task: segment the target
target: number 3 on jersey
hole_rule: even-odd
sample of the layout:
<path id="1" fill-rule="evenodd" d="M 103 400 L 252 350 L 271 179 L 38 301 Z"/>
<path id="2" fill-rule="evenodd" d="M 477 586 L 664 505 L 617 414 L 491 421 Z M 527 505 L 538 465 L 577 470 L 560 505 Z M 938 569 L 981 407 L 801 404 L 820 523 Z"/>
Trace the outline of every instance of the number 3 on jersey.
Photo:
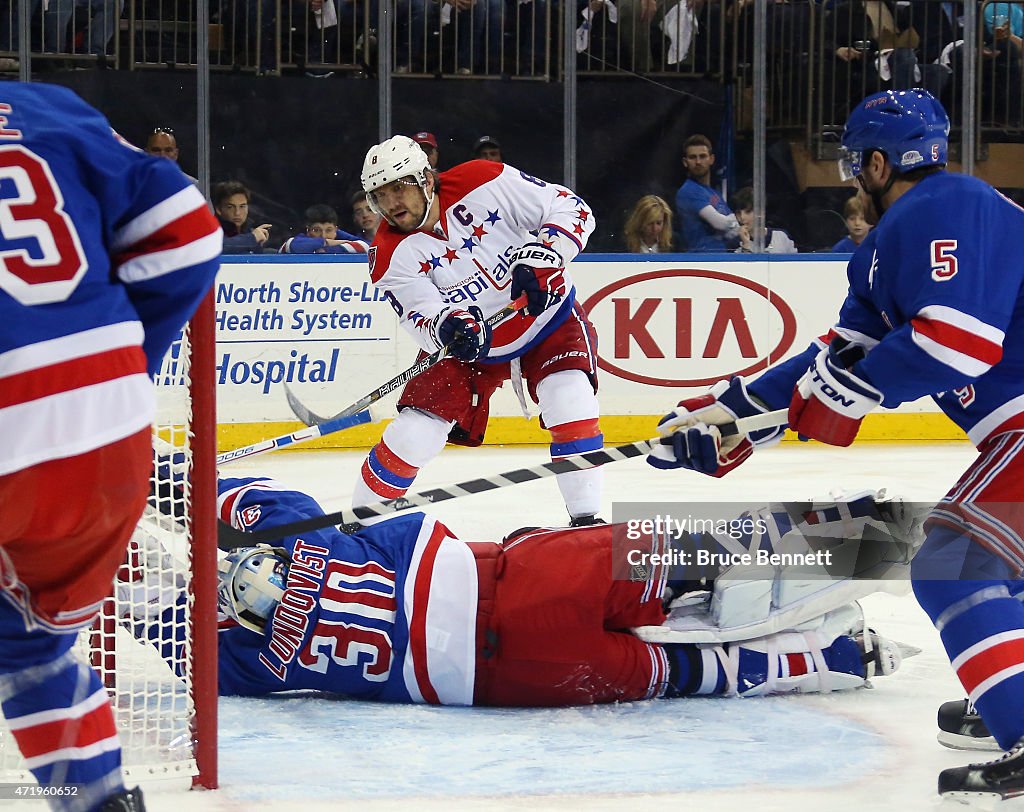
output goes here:
<path id="1" fill-rule="evenodd" d="M 48 164 L 36 154 L 19 145 L 0 146 L 0 287 L 22 305 L 36 305 L 64 301 L 73 293 L 87 267 L 79 237 L 72 221 L 64 210 L 64 199 Z"/>
<path id="2" fill-rule="evenodd" d="M 939 282 L 947 281 L 956 275 L 958 271 L 958 260 L 953 252 L 957 249 L 957 240 L 953 239 L 933 240 L 930 247 L 931 253 L 931 276 L 934 281 Z"/>

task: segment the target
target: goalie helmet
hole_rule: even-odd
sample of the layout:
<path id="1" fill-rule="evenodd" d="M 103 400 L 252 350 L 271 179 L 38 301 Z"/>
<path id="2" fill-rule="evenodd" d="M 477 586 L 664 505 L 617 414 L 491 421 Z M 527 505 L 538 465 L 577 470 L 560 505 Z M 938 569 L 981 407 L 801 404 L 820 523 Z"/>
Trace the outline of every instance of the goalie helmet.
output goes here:
<path id="1" fill-rule="evenodd" d="M 868 96 L 851 113 L 844 130 L 839 162 L 840 175 L 843 180 L 851 180 L 861 173 L 864 155 L 870 150 L 881 151 L 899 174 L 927 166 L 944 166 L 947 162 L 949 119 L 940 102 L 926 90 L 888 90 Z"/>
<path id="2" fill-rule="evenodd" d="M 218 562 L 218 607 L 220 611 L 246 628 L 262 634 L 267 621 L 282 598 L 285 590 L 289 561 L 288 553 L 282 548 L 260 545 L 256 547 L 234 550 Z"/>
<path id="3" fill-rule="evenodd" d="M 417 143 L 407 136 L 397 135 L 369 149 L 365 157 L 361 174 L 361 183 L 371 209 L 380 216 L 385 216 L 376 199 L 375 190 L 394 182 L 411 176 L 424 192 L 426 198 L 427 173 L 430 169 L 426 153 Z"/>

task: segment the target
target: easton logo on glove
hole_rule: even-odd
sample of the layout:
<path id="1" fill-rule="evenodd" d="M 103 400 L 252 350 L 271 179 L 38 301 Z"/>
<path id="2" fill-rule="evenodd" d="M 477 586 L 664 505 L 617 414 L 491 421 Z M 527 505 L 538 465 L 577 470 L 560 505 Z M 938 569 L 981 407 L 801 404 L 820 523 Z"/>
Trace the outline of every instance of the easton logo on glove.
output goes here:
<path id="1" fill-rule="evenodd" d="M 512 274 L 511 299 L 515 300 L 526 293 L 528 304 L 522 314 L 536 317 L 558 302 L 566 295 L 567 289 L 564 273 L 563 261 L 557 251 L 540 243 L 527 243 L 512 253 L 509 262 Z"/>

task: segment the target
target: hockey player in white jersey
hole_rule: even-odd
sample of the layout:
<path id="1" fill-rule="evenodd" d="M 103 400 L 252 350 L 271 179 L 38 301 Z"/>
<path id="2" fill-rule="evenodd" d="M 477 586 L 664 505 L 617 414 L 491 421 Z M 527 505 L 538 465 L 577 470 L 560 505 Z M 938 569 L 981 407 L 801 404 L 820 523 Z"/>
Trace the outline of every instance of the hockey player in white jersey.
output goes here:
<path id="1" fill-rule="evenodd" d="M 540 406 L 541 425 L 551 433 L 551 458 L 602 448 L 596 392 L 596 334 L 578 302 L 567 265 L 584 248 L 595 223 L 587 203 L 569 189 L 534 178 L 508 165 L 474 160 L 439 174 L 430 169 L 422 149 L 408 137 L 396 136 L 368 150 L 361 180 L 370 204 L 384 219 L 369 252 L 370 279 L 384 292 L 407 330 L 426 354 L 449 345 L 451 357 L 423 372 L 407 385 L 398 402 L 399 413 L 365 461 L 353 495 L 354 506 L 399 497 L 409 489 L 420 468 L 440 453 L 446 442 L 472 446 L 482 443 L 492 393 L 510 378 L 525 410 L 524 379 L 529 396 Z M 573 527 L 595 522 L 600 503 L 600 468 L 559 475 L 558 482 Z M 492 329 L 483 320 L 525 296 L 525 309 Z"/>

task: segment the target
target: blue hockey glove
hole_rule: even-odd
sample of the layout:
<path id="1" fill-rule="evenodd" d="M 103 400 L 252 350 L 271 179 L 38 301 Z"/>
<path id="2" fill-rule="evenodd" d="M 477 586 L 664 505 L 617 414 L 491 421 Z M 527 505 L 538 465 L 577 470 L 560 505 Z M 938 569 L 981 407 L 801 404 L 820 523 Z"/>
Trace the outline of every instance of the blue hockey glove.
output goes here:
<path id="1" fill-rule="evenodd" d="M 435 332 L 437 341 L 442 347 L 447 346 L 451 355 L 460 361 L 471 362 L 486 356 L 491 344 L 492 330 L 486 323 L 479 307 L 471 306 L 467 310 L 455 309 L 439 314 Z"/>
<path id="2" fill-rule="evenodd" d="M 721 381 L 713 386 L 707 394 L 681 401 L 676 409 L 662 418 L 658 428 L 663 440 L 647 457 L 647 462 L 658 469 L 686 468 L 720 478 L 742 463 L 753 451 L 754 446 L 769 443 L 781 435 L 783 428 L 777 427 L 723 438 L 717 426 L 733 422 L 737 419 L 763 413 L 767 410 L 755 402 L 747 392 L 743 379 L 737 376 L 727 382 Z"/>
<path id="3" fill-rule="evenodd" d="M 522 314 L 536 317 L 558 302 L 566 295 L 567 287 L 564 272 L 564 263 L 557 251 L 538 242 L 531 242 L 523 245 L 512 254 L 509 261 L 512 274 L 511 298 L 513 302 L 525 293 L 529 304 Z"/>

